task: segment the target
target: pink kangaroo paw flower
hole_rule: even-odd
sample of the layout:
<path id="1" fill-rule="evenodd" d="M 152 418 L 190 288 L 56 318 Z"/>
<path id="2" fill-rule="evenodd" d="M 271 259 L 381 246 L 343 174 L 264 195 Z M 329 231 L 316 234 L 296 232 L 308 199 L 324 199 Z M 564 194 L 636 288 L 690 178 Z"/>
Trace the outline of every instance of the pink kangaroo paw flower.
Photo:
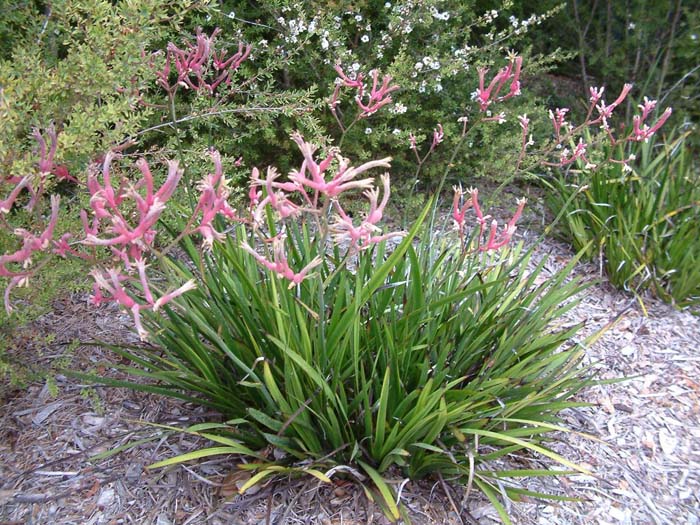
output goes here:
<path id="1" fill-rule="evenodd" d="M 308 276 L 307 274 L 314 268 L 318 266 L 323 262 L 320 256 L 317 256 L 308 264 L 297 273 L 292 272 L 285 275 L 290 281 L 289 288 L 291 288 L 300 283 Z"/>
<path id="2" fill-rule="evenodd" d="M 358 74 L 354 80 L 349 78 L 344 72 L 339 64 L 335 64 L 334 68 L 343 82 L 343 84 L 347 87 L 355 88 L 362 87 L 362 74 Z"/>
<path id="3" fill-rule="evenodd" d="M 157 300 L 153 306 L 153 311 L 156 312 L 163 306 L 181 295 L 191 290 L 196 289 L 196 284 L 194 280 L 190 280 L 175 290 L 161 297 Z"/>
<path id="4" fill-rule="evenodd" d="M 146 273 L 147 264 L 146 266 L 144 259 L 137 259 L 134 264 L 137 268 L 139 275 L 140 281 L 143 291 L 147 303 L 152 305 L 154 303 L 154 299 L 150 289 Z"/>
<path id="5" fill-rule="evenodd" d="M 135 304 L 130 308 L 133 318 L 135 327 L 141 341 L 146 341 L 148 338 L 148 333 L 143 327 L 141 322 L 140 311 L 143 305 Z"/>
<path id="6" fill-rule="evenodd" d="M 371 224 L 375 224 L 382 219 L 384 209 L 388 202 L 390 194 L 390 178 L 388 173 L 384 173 L 381 177 L 384 193 L 381 202 L 377 205 L 379 190 L 375 188 L 371 190 L 366 191 L 365 194 L 370 201 L 370 209 L 366 221 Z"/>
<path id="7" fill-rule="evenodd" d="M 166 180 L 163 185 L 155 194 L 155 199 L 163 203 L 167 202 L 174 192 L 184 172 L 185 171 L 179 168 L 179 162 L 176 160 L 168 160 L 168 174 Z"/>
<path id="8" fill-rule="evenodd" d="M 29 182 L 29 178 L 24 176 L 11 192 L 9 196 L 4 200 L 0 201 L 0 214 L 5 214 L 9 213 L 13 206 L 21 191 L 28 186 Z"/>

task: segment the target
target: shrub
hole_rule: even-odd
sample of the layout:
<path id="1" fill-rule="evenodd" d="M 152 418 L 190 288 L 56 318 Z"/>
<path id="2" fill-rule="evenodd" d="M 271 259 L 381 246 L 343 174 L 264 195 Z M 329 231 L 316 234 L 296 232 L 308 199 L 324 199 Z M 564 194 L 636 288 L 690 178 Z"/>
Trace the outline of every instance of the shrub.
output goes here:
<path id="1" fill-rule="evenodd" d="M 551 193 L 547 202 L 550 209 L 558 212 L 564 206 L 567 212 L 560 231 L 576 250 L 583 250 L 591 260 L 599 257 L 613 285 L 636 292 L 649 288 L 660 297 L 681 307 L 700 302 L 700 270 L 697 263 L 700 258 L 700 206 L 699 173 L 685 144 L 685 134 L 666 145 L 652 142 L 618 146 L 622 155 L 632 160 L 627 164 L 611 164 L 591 174 L 575 170 L 553 177 L 550 181 Z"/>

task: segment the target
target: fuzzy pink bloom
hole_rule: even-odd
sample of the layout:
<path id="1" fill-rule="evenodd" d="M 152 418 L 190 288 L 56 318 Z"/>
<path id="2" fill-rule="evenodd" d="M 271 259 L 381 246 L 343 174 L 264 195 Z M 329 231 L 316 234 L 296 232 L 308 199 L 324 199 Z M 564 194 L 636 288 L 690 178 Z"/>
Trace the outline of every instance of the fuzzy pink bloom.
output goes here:
<path id="1" fill-rule="evenodd" d="M 372 78 L 372 86 L 370 91 L 368 100 L 364 102 L 365 92 L 362 73 L 358 73 L 354 79 L 345 74 L 341 66 L 336 63 L 335 68 L 341 81 L 341 85 L 356 90 L 355 100 L 361 111 L 359 115 L 362 119 L 371 115 L 377 111 L 382 107 L 392 102 L 390 94 L 399 89 L 399 85 L 391 85 L 392 77 L 388 75 L 384 76 L 379 86 L 379 73 L 376 69 L 370 73 Z M 330 104 L 331 110 L 335 112 L 335 108 L 339 102 L 339 85 L 336 85 Z"/>
<path id="2" fill-rule="evenodd" d="M 146 188 L 146 196 L 136 198 L 139 215 L 139 223 L 133 229 L 119 212 L 119 206 L 127 195 L 127 192 L 119 191 L 115 193 L 111 183 L 109 167 L 113 157 L 111 152 L 106 155 L 102 172 L 104 185 L 100 185 L 94 174 L 88 176 L 88 188 L 92 195 L 90 202 L 97 219 L 109 219 L 112 224 L 107 230 L 115 236 L 108 238 L 99 238 L 96 233 L 87 233 L 84 243 L 90 245 L 107 246 L 126 245 L 137 242 L 144 242 L 149 245 L 152 237 L 152 230 L 173 193 L 183 173 L 179 168 L 177 161 L 168 161 L 169 170 L 166 180 L 159 190 L 154 193 L 148 165 L 144 161 L 137 164 L 142 173 Z"/>
<path id="3" fill-rule="evenodd" d="M 590 98 L 589 99 L 592 105 L 596 105 L 598 103 L 602 96 L 604 92 L 605 88 L 603 87 L 598 88 L 594 87 L 590 87 L 589 90 L 590 94 Z"/>
<path id="4" fill-rule="evenodd" d="M 444 137 L 444 133 L 442 125 L 438 123 L 437 125 L 437 129 L 435 129 L 433 135 L 433 139 L 431 147 L 431 151 L 433 149 L 443 141 Z"/>
<path id="5" fill-rule="evenodd" d="M 500 249 L 505 246 L 511 241 L 512 237 L 516 230 L 515 224 L 519 219 L 522 214 L 524 207 L 528 200 L 524 198 L 517 201 L 518 206 L 514 215 L 511 219 L 499 234 L 497 221 L 493 220 L 491 224 L 488 241 L 485 245 L 478 248 L 482 251 L 488 251 Z"/>
<path id="6" fill-rule="evenodd" d="M 183 50 L 171 42 L 167 45 L 165 64 L 161 70 L 155 72 L 158 84 L 171 94 L 175 93 L 179 86 L 196 91 L 204 89 L 211 94 L 223 83 L 227 85 L 231 85 L 233 73 L 250 55 L 252 48 L 239 42 L 238 51 L 229 57 L 226 50 L 221 50 L 217 52 L 214 48 L 215 39 L 221 29 L 217 28 L 209 35 L 204 34 L 198 28 L 194 43 L 188 42 Z M 171 84 L 170 78 L 172 65 L 177 75 L 177 79 Z"/>
<path id="7" fill-rule="evenodd" d="M 518 116 L 518 118 L 519 124 L 524 133 L 527 134 L 529 127 L 530 120 L 527 116 L 526 114 Z"/>
<path id="8" fill-rule="evenodd" d="M 20 193 L 23 189 L 27 188 L 29 184 L 29 177 L 23 177 L 11 192 L 9 196 L 4 200 L 0 201 L 0 214 L 5 214 L 9 213 L 13 206 Z"/>
<path id="9" fill-rule="evenodd" d="M 33 128 L 32 135 L 37 142 L 39 150 L 38 152 L 40 159 L 38 163 L 38 166 L 40 173 L 47 174 L 51 172 L 54 166 L 54 159 L 57 147 L 57 134 L 53 122 L 45 131 L 51 142 L 47 149 L 47 143 L 38 128 Z"/>
<path id="10" fill-rule="evenodd" d="M 381 220 L 390 195 L 390 182 L 389 175 L 385 173 L 381 177 L 383 189 L 383 197 L 379 203 L 379 191 L 376 187 L 365 191 L 364 196 L 369 200 L 369 212 L 357 227 L 344 210 L 338 201 L 334 201 L 335 208 L 338 213 L 330 227 L 335 242 L 340 243 L 348 241 L 352 250 L 365 249 L 376 243 L 392 237 L 403 236 L 406 232 L 394 232 L 378 236 L 380 229 L 376 224 Z"/>
<path id="11" fill-rule="evenodd" d="M 43 232 L 38 237 L 27 230 L 19 228 L 14 231 L 14 234 L 22 238 L 22 247 L 14 252 L 0 256 L 0 277 L 10 277 L 11 279 L 5 291 L 5 307 L 8 314 L 12 309 L 9 299 L 11 290 L 16 286 L 27 285 L 30 273 L 26 271 L 18 272 L 13 271 L 7 268 L 7 264 L 17 264 L 22 265 L 25 269 L 31 266 L 31 259 L 34 254 L 46 251 L 52 246 L 55 228 L 57 223 L 60 203 L 60 197 L 56 195 L 51 195 L 51 213 L 48 224 Z"/>
<path id="12" fill-rule="evenodd" d="M 585 155 L 587 148 L 587 144 L 583 142 L 583 138 L 580 138 L 573 152 L 570 156 L 568 149 L 564 149 L 561 154 L 560 159 L 558 166 L 563 167 L 568 165 L 574 162 L 579 159 L 581 159 L 587 162 Z"/>
<path id="13" fill-rule="evenodd" d="M 392 99 L 389 94 L 399 89 L 399 85 L 390 85 L 393 78 L 389 75 L 384 76 L 380 87 L 378 87 L 378 79 L 379 73 L 376 69 L 371 72 L 373 81 L 372 87 L 369 95 L 369 99 L 365 104 L 362 100 L 362 91 L 358 92 L 356 99 L 358 105 L 362 111 L 360 117 L 367 117 L 378 111 L 382 107 L 392 102 Z"/>
<path id="14" fill-rule="evenodd" d="M 131 279 L 126 275 L 121 274 L 118 269 L 109 269 L 105 271 L 94 269 L 89 273 L 95 281 L 91 303 L 97 305 L 108 302 L 115 302 L 124 309 L 131 312 L 140 340 L 147 340 L 148 334 L 141 324 L 141 310 L 153 310 L 154 312 L 175 298 L 195 288 L 195 283 L 192 279 L 180 287 L 166 294 L 155 300 L 151 292 L 146 273 L 146 266 L 143 260 L 137 260 L 135 264 L 138 271 L 140 284 L 143 289 L 146 301 L 145 305 L 138 302 L 128 293 L 123 283 L 127 282 Z M 102 295 L 105 291 L 109 296 Z"/>
<path id="15" fill-rule="evenodd" d="M 210 154 L 216 170 L 204 178 L 197 186 L 200 193 L 200 197 L 194 211 L 195 214 L 201 214 L 200 224 L 192 231 L 203 234 L 205 246 L 211 249 L 214 241 L 221 241 L 225 239 L 225 235 L 215 230 L 212 223 L 217 216 L 221 215 L 230 220 L 236 221 L 240 220 L 235 212 L 228 203 L 230 192 L 227 181 L 224 175 L 220 155 L 218 151 L 211 149 Z"/>
<path id="16" fill-rule="evenodd" d="M 633 123 L 634 127 L 631 139 L 635 141 L 647 141 L 666 121 L 672 113 L 672 108 L 668 107 L 655 123 L 650 127 L 643 122 L 657 102 L 653 101 L 653 105 L 645 103 L 644 107 L 642 107 L 642 116 L 633 116 Z"/>
<path id="17" fill-rule="evenodd" d="M 549 116 L 554 128 L 557 141 L 561 140 L 560 132 L 561 134 L 561 129 L 566 123 L 565 119 L 567 115 L 565 114 L 569 112 L 569 108 L 556 108 L 555 112 L 549 111 Z"/>
<path id="18" fill-rule="evenodd" d="M 363 80 L 363 76 L 360 72 L 355 79 L 352 79 L 345 74 L 342 68 L 338 63 L 334 67 L 345 88 L 346 87 L 363 89 L 363 85 L 362 80 Z"/>
<path id="19" fill-rule="evenodd" d="M 626 83 L 623 87 L 617 98 L 612 104 L 608 105 L 607 106 L 603 100 L 596 106 L 599 116 L 596 122 L 601 122 L 603 129 L 609 129 L 607 119 L 611 118 L 614 109 L 622 103 L 632 88 L 632 84 Z"/>
<path id="20" fill-rule="evenodd" d="M 460 188 L 454 187 L 454 192 L 452 216 L 458 228 L 460 234 L 460 238 L 464 239 L 466 223 L 466 213 L 471 207 L 475 211 L 478 230 L 476 237 L 478 244 L 478 250 L 484 252 L 500 249 L 508 244 L 516 230 L 516 223 L 521 216 L 527 199 L 519 199 L 517 202 L 518 206 L 513 216 L 503 229 L 499 231 L 497 220 L 491 220 L 487 239 L 483 244 L 484 229 L 489 216 L 484 216 L 478 201 L 478 189 L 471 188 L 465 192 Z M 470 196 L 461 206 L 459 205 L 466 193 Z"/>
<path id="21" fill-rule="evenodd" d="M 162 296 L 153 303 L 153 310 L 154 312 L 158 311 L 161 307 L 188 291 L 196 289 L 196 284 L 194 280 L 190 280 L 178 288 Z"/>
<path id="22" fill-rule="evenodd" d="M 486 111 L 492 103 L 503 101 L 520 94 L 520 78 L 522 63 L 522 57 L 517 57 L 498 72 L 492 79 L 487 88 L 485 86 L 485 76 L 488 72 L 488 68 L 477 68 L 479 79 L 479 87 L 476 91 L 476 100 L 480 107 L 481 111 Z M 506 94 L 502 96 L 498 96 L 502 90 L 510 80 L 510 85 Z M 515 71 L 512 70 L 515 66 Z"/>
<path id="23" fill-rule="evenodd" d="M 376 167 L 390 167 L 390 157 L 365 163 L 358 167 L 349 167 L 349 161 L 333 151 L 319 163 L 312 156 L 318 147 L 305 141 L 299 133 L 293 133 L 292 138 L 297 144 L 304 157 L 304 161 L 299 171 L 294 171 L 289 175 L 289 179 L 300 187 L 308 188 L 317 194 L 324 194 L 331 198 L 335 198 L 345 191 L 353 189 L 368 189 L 372 187 L 373 179 L 367 178 L 356 181 L 356 176 Z M 324 172 L 330 168 L 331 162 L 335 158 L 338 162 L 338 168 L 330 181 L 326 181 Z"/>
<path id="24" fill-rule="evenodd" d="M 454 195 L 452 209 L 452 217 L 461 235 L 463 235 L 465 226 L 466 213 L 473 206 L 473 201 L 471 197 L 462 203 L 465 193 L 461 188 L 462 187 L 453 186 Z"/>
<path id="25" fill-rule="evenodd" d="M 273 240 L 273 260 L 271 261 L 259 254 L 245 242 L 241 244 L 241 247 L 250 254 L 263 266 L 269 270 L 290 281 L 290 288 L 297 284 L 301 283 L 308 275 L 311 270 L 322 263 L 322 259 L 319 257 L 314 258 L 311 262 L 298 272 L 294 272 L 290 267 L 284 249 L 284 245 L 285 237 L 279 236 Z"/>
<path id="26" fill-rule="evenodd" d="M 500 124 L 505 123 L 506 121 L 506 114 L 503 112 L 501 112 L 497 114 L 492 116 L 483 118 L 482 121 L 487 122 L 496 122 Z"/>

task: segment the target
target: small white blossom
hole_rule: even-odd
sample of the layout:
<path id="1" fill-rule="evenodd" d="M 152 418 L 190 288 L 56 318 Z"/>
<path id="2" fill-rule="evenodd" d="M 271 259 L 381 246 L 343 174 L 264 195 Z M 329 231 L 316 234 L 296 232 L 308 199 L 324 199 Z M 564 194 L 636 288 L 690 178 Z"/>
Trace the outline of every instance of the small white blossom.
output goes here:
<path id="1" fill-rule="evenodd" d="M 402 104 L 398 102 L 394 104 L 394 105 L 389 111 L 394 114 L 403 114 L 407 111 L 407 107 L 403 104 Z"/>
<path id="2" fill-rule="evenodd" d="M 387 9 L 391 8 L 392 5 L 391 2 L 386 2 L 384 5 L 385 8 Z"/>
<path id="3" fill-rule="evenodd" d="M 361 67 L 359 63 L 356 62 L 351 65 L 351 70 L 354 72 L 358 72 L 360 68 Z"/>
<path id="4" fill-rule="evenodd" d="M 358 14 L 356 15 L 354 16 L 356 17 L 354 17 L 357 22 L 361 22 L 363 19 L 362 15 Z"/>
<path id="5" fill-rule="evenodd" d="M 369 42 L 370 38 L 369 35 L 365 34 L 361 37 L 361 41 L 364 43 L 365 43 Z"/>
<path id="6" fill-rule="evenodd" d="M 365 129 L 365 134 L 368 135 L 372 133 L 372 128 L 369 128 L 369 127 Z"/>
<path id="7" fill-rule="evenodd" d="M 399 135 L 401 132 L 401 130 L 397 128 L 395 128 L 394 130 L 393 128 L 392 134 L 395 135 Z"/>
<path id="8" fill-rule="evenodd" d="M 231 19 L 235 19 L 235 13 L 234 11 L 230 11 L 226 16 Z"/>

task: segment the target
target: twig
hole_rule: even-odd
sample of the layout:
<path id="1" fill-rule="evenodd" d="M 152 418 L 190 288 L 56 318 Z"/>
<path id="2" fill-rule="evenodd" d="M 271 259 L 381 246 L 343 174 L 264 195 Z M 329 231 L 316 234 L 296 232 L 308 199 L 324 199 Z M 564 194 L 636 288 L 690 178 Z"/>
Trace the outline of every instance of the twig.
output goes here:
<path id="1" fill-rule="evenodd" d="M 453 499 L 450 494 L 449 490 L 445 482 L 441 472 L 438 471 L 438 478 L 452 508 L 457 516 L 459 520 L 462 525 L 466 525 L 461 515 L 460 509 L 458 509 Z"/>

